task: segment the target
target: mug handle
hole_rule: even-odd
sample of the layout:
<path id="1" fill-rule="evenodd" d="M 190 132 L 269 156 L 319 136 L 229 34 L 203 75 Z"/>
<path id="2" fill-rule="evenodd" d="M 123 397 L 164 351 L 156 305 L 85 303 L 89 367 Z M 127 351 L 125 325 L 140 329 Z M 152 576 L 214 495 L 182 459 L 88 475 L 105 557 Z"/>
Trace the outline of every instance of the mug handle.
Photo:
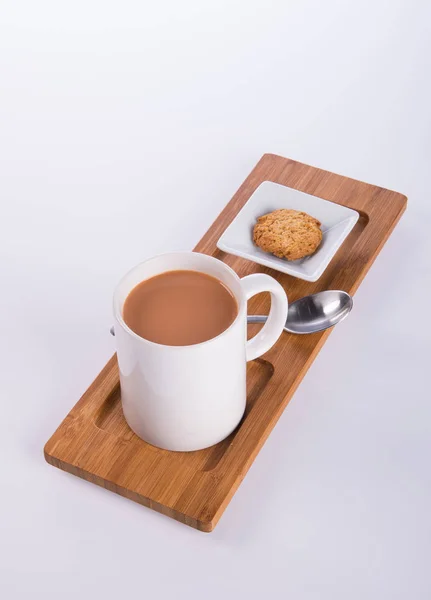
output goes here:
<path id="1" fill-rule="evenodd" d="M 246 344 L 246 360 L 249 361 L 259 357 L 266 352 L 273 346 L 280 336 L 286 322 L 288 310 L 288 302 L 286 294 L 282 286 L 275 279 L 268 275 L 260 273 L 245 276 L 241 280 L 241 284 L 247 300 L 259 293 L 268 291 L 271 295 L 271 306 L 267 321 L 260 331 L 251 339 Z"/>

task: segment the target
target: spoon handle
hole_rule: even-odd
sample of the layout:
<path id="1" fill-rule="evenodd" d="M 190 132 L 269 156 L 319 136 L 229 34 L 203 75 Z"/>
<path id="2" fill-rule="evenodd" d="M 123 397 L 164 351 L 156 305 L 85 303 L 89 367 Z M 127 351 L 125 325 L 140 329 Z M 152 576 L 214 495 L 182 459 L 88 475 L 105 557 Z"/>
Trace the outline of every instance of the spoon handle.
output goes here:
<path id="1" fill-rule="evenodd" d="M 248 324 L 255 323 L 264 323 L 266 322 L 268 317 L 263 315 L 248 315 L 247 318 L 247 322 Z"/>

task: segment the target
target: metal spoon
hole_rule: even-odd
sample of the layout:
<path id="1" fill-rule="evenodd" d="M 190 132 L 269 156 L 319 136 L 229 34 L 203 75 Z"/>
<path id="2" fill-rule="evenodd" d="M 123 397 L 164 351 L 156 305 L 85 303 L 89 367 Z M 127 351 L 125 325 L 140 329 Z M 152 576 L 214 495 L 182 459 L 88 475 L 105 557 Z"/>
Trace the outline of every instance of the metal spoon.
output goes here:
<path id="1" fill-rule="evenodd" d="M 301 298 L 289 305 L 288 314 L 284 330 L 291 333 L 300 334 L 306 334 L 313 333 L 325 330 L 337 324 L 347 317 L 353 306 L 353 299 L 349 294 L 343 291 L 330 290 L 321 292 Z M 247 323 L 263 323 L 267 320 L 267 316 L 257 315 L 247 316 Z"/>

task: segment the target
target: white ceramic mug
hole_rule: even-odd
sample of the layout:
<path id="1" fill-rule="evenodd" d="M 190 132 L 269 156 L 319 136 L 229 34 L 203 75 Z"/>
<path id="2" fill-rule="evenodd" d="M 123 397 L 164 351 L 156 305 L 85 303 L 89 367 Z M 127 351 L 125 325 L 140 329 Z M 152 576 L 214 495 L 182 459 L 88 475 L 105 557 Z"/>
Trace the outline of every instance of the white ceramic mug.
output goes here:
<path id="1" fill-rule="evenodd" d="M 276 342 L 282 332 L 287 317 L 288 301 L 282 286 L 273 278 L 265 274 L 253 274 L 240 279 L 230 267 L 213 257 L 193 252 L 177 252 L 154 257 L 132 269 L 119 283 L 114 294 L 115 331 L 120 378 L 123 411 L 130 428 L 140 437 L 152 445 L 175 451 L 189 451 L 202 449 L 217 443 L 229 435 L 242 419 L 246 404 L 246 362 L 262 355 Z M 167 346 L 148 341 L 132 331 L 123 320 L 123 305 L 130 291 L 140 282 L 163 272 L 174 270 L 195 270 L 212 276 L 223 282 L 235 296 L 238 306 L 238 315 L 232 324 L 218 336 L 202 343 L 188 346 Z M 271 293 L 271 308 L 267 322 L 255 337 L 247 342 L 247 299 L 263 291 Z"/>

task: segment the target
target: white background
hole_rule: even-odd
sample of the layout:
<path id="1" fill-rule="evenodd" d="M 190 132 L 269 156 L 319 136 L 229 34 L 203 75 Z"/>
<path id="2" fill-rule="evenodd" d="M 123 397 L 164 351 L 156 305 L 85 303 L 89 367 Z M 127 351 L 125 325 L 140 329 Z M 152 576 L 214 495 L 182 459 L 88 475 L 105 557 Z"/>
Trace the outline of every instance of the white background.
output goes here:
<path id="1" fill-rule="evenodd" d="M 430 186 L 431 142 L 431 2 L 407 0 L 323 1 L 319 0 L 175 2 L 4 0 L 0 6 L 0 328 L 1 401 L 0 468 L 0 597 L 8 599 L 229 598 L 291 598 L 297 600 L 429 599 L 431 595 L 431 400 L 429 391 L 431 214 Z M 125 270 L 157 252 L 192 248 L 264 152 L 272 152 L 401 192 L 409 197 L 408 209 L 359 290 L 352 315 L 333 332 L 213 533 L 205 535 L 45 464 L 42 453 L 44 443 L 114 351 L 110 331 L 112 289 Z"/>

